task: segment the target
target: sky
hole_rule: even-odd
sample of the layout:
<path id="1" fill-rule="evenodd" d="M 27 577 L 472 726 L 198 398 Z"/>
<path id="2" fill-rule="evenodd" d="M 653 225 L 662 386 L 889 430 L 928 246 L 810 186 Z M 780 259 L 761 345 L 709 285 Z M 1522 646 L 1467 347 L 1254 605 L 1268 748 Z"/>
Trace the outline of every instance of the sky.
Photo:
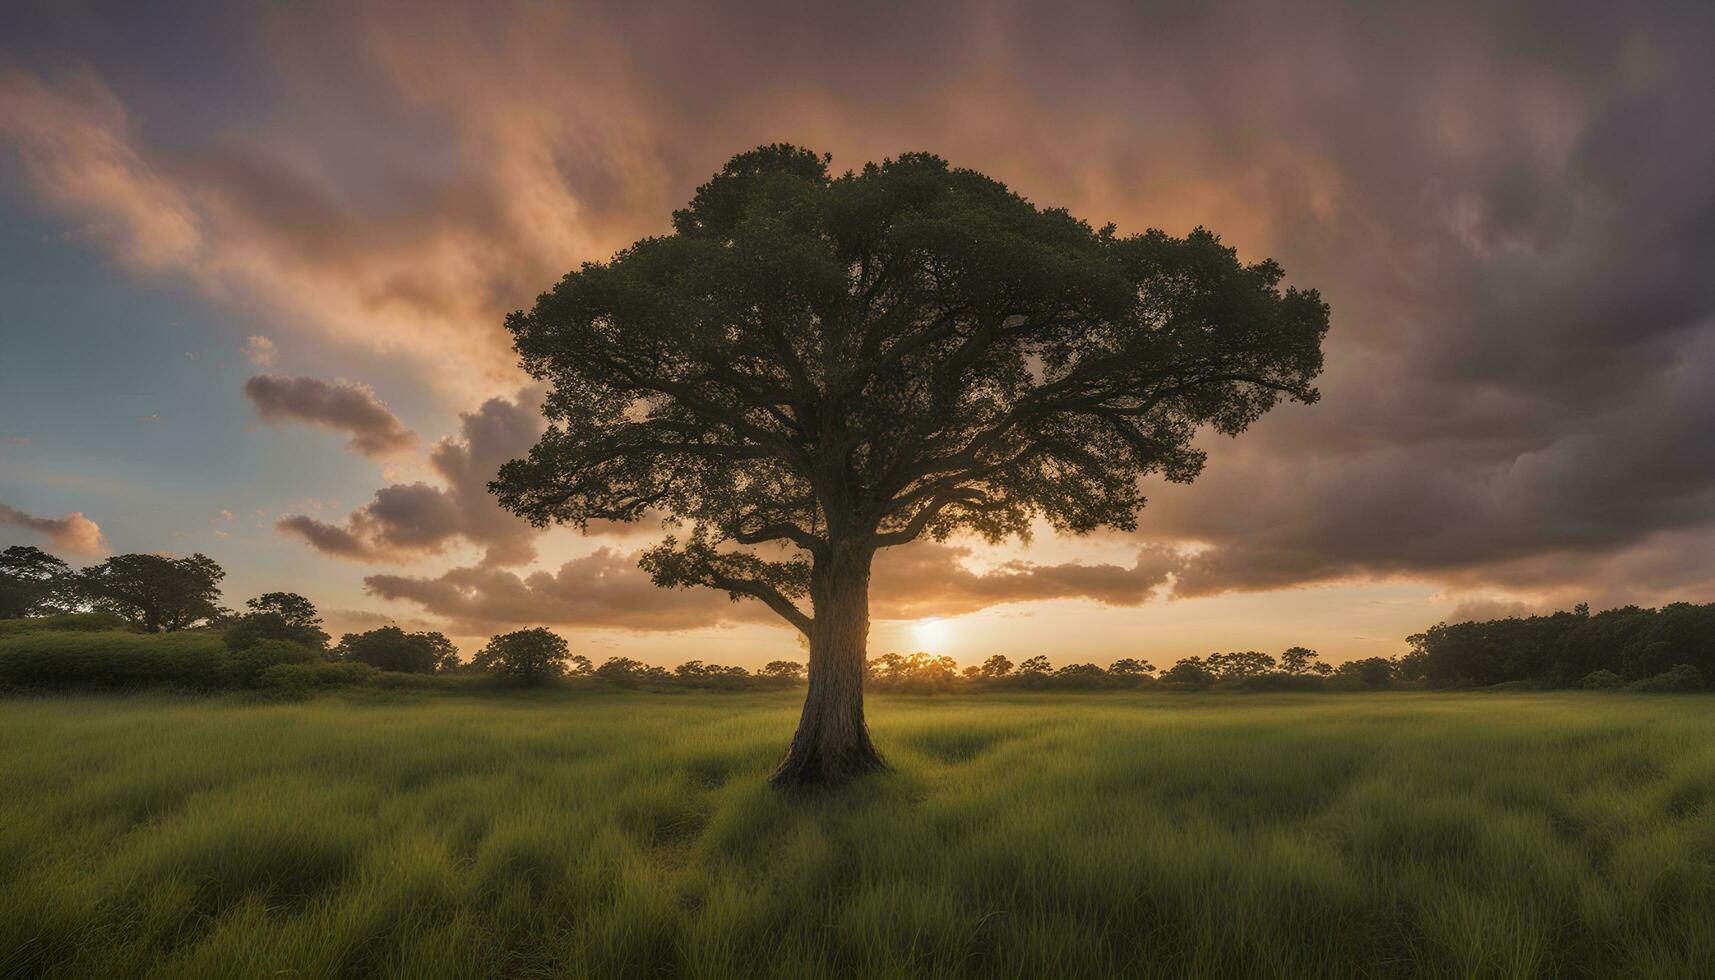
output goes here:
<path id="1" fill-rule="evenodd" d="M 969 663 L 995 652 L 1064 663 L 1310 645 L 1332 661 L 1403 652 L 1406 636 L 1436 622 L 1568 608 L 1715 600 L 1715 65 L 1715 7 L 1707 3 L 1281 3 L 1217 2 L 904 4 L 184 3 L 168 15 L 137 4 L 25 0 L 0 7 L 0 545 L 35 544 L 80 565 L 128 550 L 208 554 L 227 568 L 226 604 L 278 589 L 310 596 L 336 633 L 388 624 L 446 631 L 470 654 L 490 633 L 549 624 L 588 656 L 746 664 L 803 656 L 793 634 L 763 609 L 708 592 L 655 590 L 634 564 L 651 527 L 537 531 L 497 509 L 483 485 L 540 433 L 539 391 L 516 366 L 501 321 L 567 272 L 669 227 L 669 213 L 736 152 L 783 140 L 831 153 L 836 171 L 916 150 L 985 172 L 1037 203 L 1128 231 L 1213 229 L 1247 261 L 1271 257 L 1333 308 L 1319 404 L 1281 406 L 1239 438 L 1203 437 L 1210 463 L 1193 485 L 1153 484 L 1136 531 L 1064 538 L 1044 529 L 1027 543 L 925 542 L 886 553 L 875 569 L 871 652 L 929 650 Z"/>

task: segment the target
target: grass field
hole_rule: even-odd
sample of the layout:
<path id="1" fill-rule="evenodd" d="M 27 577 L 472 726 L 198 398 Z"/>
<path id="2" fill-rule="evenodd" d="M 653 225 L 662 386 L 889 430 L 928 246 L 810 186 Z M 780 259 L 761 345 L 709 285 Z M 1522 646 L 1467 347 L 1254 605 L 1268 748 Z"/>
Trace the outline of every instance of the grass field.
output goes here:
<path id="1" fill-rule="evenodd" d="M 1710 976 L 1715 956 L 1715 699 L 1591 694 L 1073 695 L 872 700 L 872 728 L 896 770 L 833 795 L 786 797 L 761 785 L 796 717 L 796 695 L 546 693 L 501 695 L 406 692 L 280 704 L 138 696 L 0 700 L 0 976 L 785 976 Z"/>

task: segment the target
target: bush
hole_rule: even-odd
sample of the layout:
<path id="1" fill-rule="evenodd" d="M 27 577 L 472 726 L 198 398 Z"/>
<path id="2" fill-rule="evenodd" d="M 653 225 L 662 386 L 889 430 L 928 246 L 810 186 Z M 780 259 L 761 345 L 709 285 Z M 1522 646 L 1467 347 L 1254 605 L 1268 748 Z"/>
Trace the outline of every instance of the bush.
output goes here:
<path id="1" fill-rule="evenodd" d="M 129 631 L 130 627 L 123 619 L 113 613 L 70 613 L 45 616 L 10 619 L 0 619 L 0 638 L 42 631 L 77 631 L 88 632 Z"/>
<path id="2" fill-rule="evenodd" d="M 1283 671 L 1272 671 L 1267 673 L 1245 677 L 1232 682 L 1223 683 L 1224 687 L 1247 691 L 1318 691 L 1326 689 L 1327 682 L 1323 675 L 1308 673 L 1291 673 Z"/>
<path id="3" fill-rule="evenodd" d="M 259 643 L 284 641 L 293 643 L 319 653 L 326 649 L 327 634 L 318 628 L 290 623 L 279 614 L 272 612 L 254 612 L 237 617 L 224 631 L 225 642 L 233 651 L 243 651 Z"/>
<path id="4" fill-rule="evenodd" d="M 247 647 L 231 651 L 226 680 L 233 686 L 249 687 L 257 684 L 266 672 L 276 666 L 314 664 L 322 658 L 319 652 L 301 644 L 278 639 L 252 639 Z"/>
<path id="5" fill-rule="evenodd" d="M 230 657 L 221 637 L 211 632 L 182 632 L 166 634 L 141 634 L 125 632 L 82 632 L 62 630 L 29 633 L 0 639 L 0 686 L 127 688 L 162 685 L 207 689 L 228 684 Z"/>
<path id="6" fill-rule="evenodd" d="M 1625 681 L 1617 674 L 1610 670 L 1602 669 L 1586 674 L 1578 683 L 1579 687 L 1587 689 L 1616 689 L 1625 685 Z"/>
<path id="7" fill-rule="evenodd" d="M 358 663 L 328 663 L 313 659 L 308 662 L 284 662 L 268 667 L 259 673 L 256 686 L 266 693 L 288 699 L 299 699 L 308 696 L 317 688 L 366 684 L 378 679 L 379 671 L 367 665 Z"/>
<path id="8" fill-rule="evenodd" d="M 1646 693 L 1674 693 L 1698 691 L 1703 690 L 1705 686 L 1702 674 L 1695 666 L 1681 663 L 1662 673 L 1634 682 L 1626 688 L 1631 691 Z"/>

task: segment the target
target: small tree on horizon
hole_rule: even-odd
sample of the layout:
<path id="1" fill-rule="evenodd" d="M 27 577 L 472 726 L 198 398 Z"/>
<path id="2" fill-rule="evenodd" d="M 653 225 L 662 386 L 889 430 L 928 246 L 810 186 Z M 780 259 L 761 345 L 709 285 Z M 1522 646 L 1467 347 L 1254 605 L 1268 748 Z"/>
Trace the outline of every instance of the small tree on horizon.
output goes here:
<path id="1" fill-rule="evenodd" d="M 426 673 L 449 669 L 458 663 L 456 646 L 446 637 L 438 632 L 408 633 L 396 626 L 385 626 L 359 634 L 344 634 L 332 652 L 335 659 L 364 663 L 383 671 Z"/>
<path id="2" fill-rule="evenodd" d="M 1109 673 L 1120 676 L 1141 676 L 1155 673 L 1156 669 L 1154 665 L 1148 662 L 1134 658 L 1122 658 L 1113 662 L 1109 668 Z"/>
<path id="3" fill-rule="evenodd" d="M 566 640 L 547 628 L 535 627 L 494 636 L 473 658 L 472 664 L 476 669 L 516 679 L 525 686 L 536 686 L 548 679 L 564 676 L 571 654 Z"/>
<path id="4" fill-rule="evenodd" d="M 676 528 L 641 560 L 657 586 L 702 586 L 763 603 L 809 640 L 808 691 L 795 735 L 771 780 L 778 785 L 836 782 L 882 767 L 863 713 L 871 566 L 878 550 L 967 530 L 993 542 L 1027 534 L 1037 518 L 1063 533 L 1134 529 L 1145 475 L 1189 483 L 1205 463 L 1194 441 L 1202 429 L 1235 436 L 1284 399 L 1313 403 L 1329 310 L 1314 290 L 1282 289 L 1283 270 L 1270 259 L 1246 265 L 1211 232 L 1119 234 L 1056 209 L 1040 209 L 990 177 L 914 152 L 835 177 L 824 155 L 776 144 L 735 156 L 672 217 L 672 230 L 577 269 L 506 322 L 525 370 L 552 386 L 543 407 L 550 424 L 527 458 L 507 462 L 491 486 L 503 506 L 539 526 L 668 516 Z"/>
<path id="5" fill-rule="evenodd" d="M 1283 651 L 1279 659 L 1280 669 L 1287 673 L 1296 675 L 1310 673 L 1325 675 L 1332 673 L 1332 667 L 1319 659 L 1319 655 L 1317 651 L 1301 646 L 1294 646 Z"/>
<path id="6" fill-rule="evenodd" d="M 803 679 L 806 669 L 804 664 L 794 661 L 776 660 L 766 664 L 758 672 L 758 676 L 784 680 L 797 681 Z"/>
<path id="7" fill-rule="evenodd" d="M 220 583 L 226 574 L 219 564 L 201 553 L 182 558 L 137 553 L 117 555 L 77 572 L 72 582 L 80 598 L 95 610 L 114 613 L 145 632 L 181 630 L 222 619 L 227 613 L 219 607 Z"/>

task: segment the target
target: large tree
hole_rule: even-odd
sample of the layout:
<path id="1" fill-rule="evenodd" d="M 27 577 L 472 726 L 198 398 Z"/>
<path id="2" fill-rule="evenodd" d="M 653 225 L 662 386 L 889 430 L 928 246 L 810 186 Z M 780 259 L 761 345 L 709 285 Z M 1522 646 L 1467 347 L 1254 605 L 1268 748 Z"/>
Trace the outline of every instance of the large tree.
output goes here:
<path id="1" fill-rule="evenodd" d="M 213 621 L 224 615 L 218 604 L 224 571 L 215 561 L 199 553 L 183 559 L 142 553 L 118 555 L 78 572 L 74 583 L 81 598 L 96 610 L 113 612 L 144 631 L 178 630 Z"/>
<path id="2" fill-rule="evenodd" d="M 917 153 L 832 177 L 825 156 L 779 144 L 736 156 L 673 216 L 673 232 L 639 241 L 604 263 L 587 263 L 507 321 L 525 370 L 552 385 L 543 408 L 551 424 L 527 458 L 506 463 L 492 487 L 504 506 L 539 525 L 668 516 L 679 529 L 645 554 L 643 565 L 659 586 L 705 586 L 764 603 L 809 639 L 809 688 L 799 728 L 773 779 L 783 785 L 840 780 L 883 765 L 865 729 L 862 697 L 871 561 L 879 549 L 964 530 L 995 540 L 1026 533 L 1034 517 L 1065 533 L 1134 528 L 1145 474 L 1190 482 L 1205 460 L 1192 441 L 1201 427 L 1236 435 L 1282 399 L 1314 402 L 1329 311 L 1314 290 L 1282 289 L 1282 269 L 1270 260 L 1245 265 L 1213 233 L 1120 235 L 1056 209 L 1040 209 L 987 176 Z"/>
<path id="3" fill-rule="evenodd" d="M 546 680 L 563 676 L 572 657 L 567 641 L 547 628 L 537 627 L 494 636 L 474 657 L 472 663 L 476 669 L 512 678 L 526 686 L 535 686 Z"/>
<path id="4" fill-rule="evenodd" d="M 76 604 L 71 587 L 73 573 L 64 561 L 35 547 L 27 546 L 12 546 L 0 553 L 0 618 L 43 616 L 67 611 Z"/>

